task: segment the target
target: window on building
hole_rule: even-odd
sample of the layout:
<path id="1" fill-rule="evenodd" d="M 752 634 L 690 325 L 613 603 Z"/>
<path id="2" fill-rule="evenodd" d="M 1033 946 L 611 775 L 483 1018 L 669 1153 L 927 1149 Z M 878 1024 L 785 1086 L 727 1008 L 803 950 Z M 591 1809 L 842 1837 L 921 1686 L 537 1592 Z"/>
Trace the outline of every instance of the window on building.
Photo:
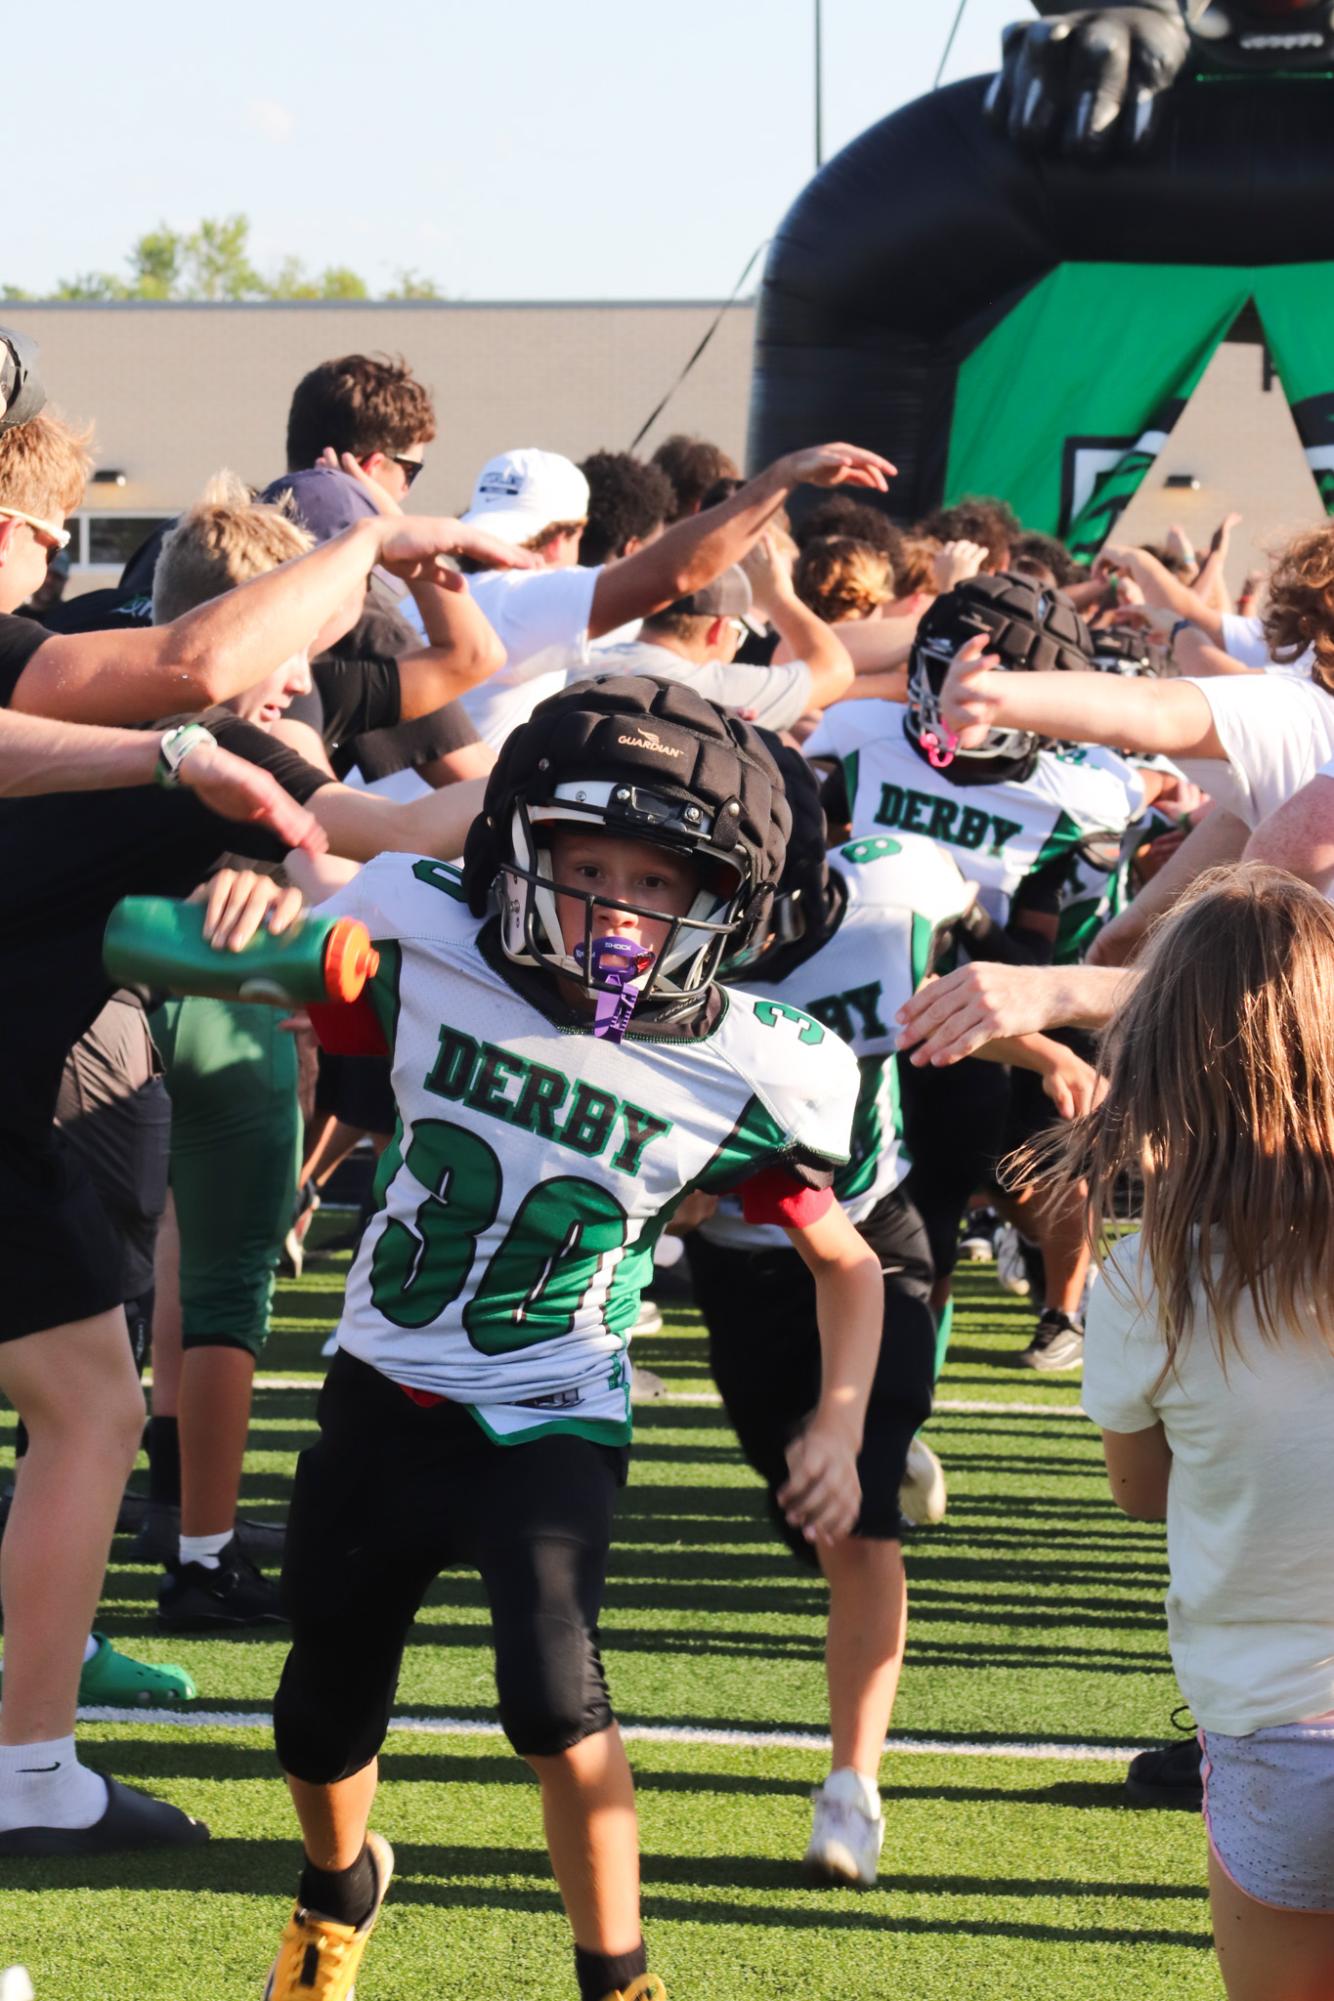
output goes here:
<path id="1" fill-rule="evenodd" d="M 175 519 L 174 515 L 165 513 L 141 514 L 115 513 L 85 513 L 70 517 L 64 523 L 72 536 L 69 552 L 72 569 L 113 569 L 119 572 L 144 541 L 166 520 Z"/>

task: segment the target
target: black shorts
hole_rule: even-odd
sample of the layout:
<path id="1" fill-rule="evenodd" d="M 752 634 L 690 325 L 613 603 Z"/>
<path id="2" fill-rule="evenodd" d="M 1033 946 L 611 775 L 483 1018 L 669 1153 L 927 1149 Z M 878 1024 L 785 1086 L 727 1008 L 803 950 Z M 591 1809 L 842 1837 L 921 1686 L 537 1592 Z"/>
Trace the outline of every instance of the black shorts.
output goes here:
<path id="1" fill-rule="evenodd" d="M 394 1133 L 397 1115 L 392 1086 L 390 1058 L 383 1056 L 344 1056 L 321 1051 L 315 1090 L 315 1110 L 330 1114 L 357 1130 L 385 1136 Z"/>
<path id="2" fill-rule="evenodd" d="M 1012 1153 L 1034 1141 L 1059 1123 L 1054 1105 L 1043 1089 L 1041 1077 L 1035 1072 L 1015 1067 L 1011 1073 L 1011 1094 L 997 1165 L 999 1169 Z M 1097 1036 L 1077 1027 L 1047 1030 L 1049 1038 L 1062 1044 L 1089 1063 L 1094 1063 L 1097 1049 Z"/>
<path id="3" fill-rule="evenodd" d="M 696 1231 L 685 1239 L 697 1301 L 709 1330 L 712 1372 L 745 1457 L 766 1482 L 774 1524 L 792 1551 L 808 1563 L 816 1561 L 813 1547 L 785 1519 L 775 1497 L 787 1478 L 786 1448 L 819 1399 L 821 1363 L 814 1280 L 796 1250 L 783 1246 L 749 1251 L 713 1244 Z M 923 1221 L 900 1191 L 894 1192 L 858 1228 L 881 1259 L 885 1302 L 884 1334 L 867 1412 L 859 1469 L 863 1504 L 854 1533 L 872 1539 L 897 1539 L 902 1531 L 898 1501 L 909 1443 L 931 1413 L 936 1327 L 929 1303 L 933 1274 Z"/>
<path id="4" fill-rule="evenodd" d="M 917 1069 L 903 1061 L 899 1065 L 906 1151 L 913 1164 L 906 1190 L 925 1224 L 937 1277 L 948 1277 L 957 1260 L 960 1225 L 972 1195 L 993 1186 L 997 1160 L 1003 1155 L 1011 1087 L 1010 1072 L 1003 1066 L 970 1057 L 944 1069 Z"/>
<path id="5" fill-rule="evenodd" d="M 449 1402 L 423 1409 L 378 1371 L 340 1351 L 332 1363 L 318 1402 L 320 1438 L 300 1455 L 289 1518 L 282 1586 L 293 1639 L 274 1706 L 278 1757 L 287 1772 L 312 1783 L 328 1784 L 362 1769 L 375 1756 L 386 1734 L 407 1635 L 429 1586 L 443 1570 L 464 1566 L 480 1573 L 490 1605 L 500 1719 L 513 1746 L 527 1756 L 553 1755 L 611 1725 L 612 1714 L 596 1638 L 616 1496 L 626 1476 L 628 1452 L 563 1432 L 503 1446 L 491 1440 L 465 1408 Z"/>
<path id="6" fill-rule="evenodd" d="M 39 1137 L 13 1132 L 0 1132 L 0 1267 L 5 1274 L 0 1320 L 0 1343 L 88 1318 L 120 1306 L 126 1298 L 123 1241 L 106 1214 L 88 1173 L 67 1140 L 53 1128 Z"/>

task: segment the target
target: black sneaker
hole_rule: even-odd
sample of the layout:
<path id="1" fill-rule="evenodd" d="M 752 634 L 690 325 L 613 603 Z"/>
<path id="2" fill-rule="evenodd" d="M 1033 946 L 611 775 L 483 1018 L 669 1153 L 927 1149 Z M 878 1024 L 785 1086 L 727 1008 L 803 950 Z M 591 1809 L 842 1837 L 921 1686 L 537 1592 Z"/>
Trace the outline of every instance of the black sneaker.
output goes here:
<path id="1" fill-rule="evenodd" d="M 958 1249 L 958 1256 L 962 1262 L 981 1262 L 994 1257 L 996 1234 L 1000 1226 L 1000 1218 L 996 1212 L 988 1208 L 979 1208 L 969 1214 Z"/>
<path id="2" fill-rule="evenodd" d="M 1183 1810 L 1200 1813 L 1203 1805 L 1202 1750 L 1197 1738 L 1191 1734 L 1178 1741 L 1139 1753 L 1129 1764 L 1124 1788 L 1127 1802 L 1136 1807 Z"/>
<path id="3" fill-rule="evenodd" d="M 148 1501 L 139 1531 L 130 1547 L 130 1556 L 138 1561 L 169 1566 L 177 1561 L 180 1529 L 180 1510 L 178 1505 L 159 1501 Z M 280 1520 L 260 1521 L 238 1518 L 235 1524 L 235 1539 L 243 1556 L 253 1562 L 281 1563 L 285 1544 L 285 1525 Z"/>
<path id="4" fill-rule="evenodd" d="M 158 1624 L 167 1631 L 205 1630 L 216 1627 L 236 1627 L 284 1621 L 278 1586 L 260 1573 L 241 1552 L 235 1535 L 222 1551 L 216 1570 L 197 1563 L 171 1562 L 158 1594 Z"/>
<path id="5" fill-rule="evenodd" d="M 1081 1323 L 1060 1309 L 1047 1309 L 1040 1318 L 1032 1342 L 1017 1358 L 1020 1365 L 1041 1372 L 1058 1372 L 1080 1368 L 1083 1358 L 1084 1335 Z"/>

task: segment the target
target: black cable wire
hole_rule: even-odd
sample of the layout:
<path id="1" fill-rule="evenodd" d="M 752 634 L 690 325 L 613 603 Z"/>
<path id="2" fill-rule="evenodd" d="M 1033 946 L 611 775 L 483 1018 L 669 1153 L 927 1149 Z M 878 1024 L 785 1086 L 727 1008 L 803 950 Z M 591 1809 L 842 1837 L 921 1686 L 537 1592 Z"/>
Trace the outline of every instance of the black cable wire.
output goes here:
<path id="1" fill-rule="evenodd" d="M 939 88 L 943 74 L 953 48 L 967 5 L 967 0 L 959 0 L 959 4 L 941 56 L 932 87 L 933 91 Z"/>
<path id="2" fill-rule="evenodd" d="M 634 436 L 628 448 L 631 453 L 635 450 L 685 381 L 708 346 L 727 312 L 735 304 L 750 273 L 771 239 L 764 239 L 751 254 L 729 297 L 720 308 L 675 381 Z"/>
<path id="3" fill-rule="evenodd" d="M 633 453 L 679 390 L 709 345 L 725 315 L 735 303 L 752 269 L 771 239 L 764 239 L 751 255 L 729 297 L 721 307 L 675 381 L 656 406 L 632 439 L 628 449 Z M 939 63 L 932 88 L 938 88 L 965 14 L 968 0 L 960 0 Z"/>

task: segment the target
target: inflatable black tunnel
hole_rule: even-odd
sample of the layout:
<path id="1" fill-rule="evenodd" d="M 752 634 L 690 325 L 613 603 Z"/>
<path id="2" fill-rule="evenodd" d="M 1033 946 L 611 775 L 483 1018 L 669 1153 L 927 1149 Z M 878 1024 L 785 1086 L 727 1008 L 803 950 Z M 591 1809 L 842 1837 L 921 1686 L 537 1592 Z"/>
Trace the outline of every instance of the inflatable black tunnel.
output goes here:
<path id="1" fill-rule="evenodd" d="M 1011 502 L 1026 526 L 1061 535 L 1079 555 L 1096 550 L 1152 462 L 1219 342 L 1252 301 L 1319 488 L 1334 511 L 1334 78 L 1315 76 L 1198 79 L 1175 88 L 1148 156 L 1086 164 L 1024 155 L 986 124 L 981 104 L 990 79 L 973 78 L 917 100 L 869 129 L 828 163 L 792 206 L 772 245 L 762 285 L 756 333 L 748 453 L 752 467 L 812 440 L 847 438 L 884 452 L 901 469 L 889 505 L 905 522 L 967 493 L 995 493 Z"/>

